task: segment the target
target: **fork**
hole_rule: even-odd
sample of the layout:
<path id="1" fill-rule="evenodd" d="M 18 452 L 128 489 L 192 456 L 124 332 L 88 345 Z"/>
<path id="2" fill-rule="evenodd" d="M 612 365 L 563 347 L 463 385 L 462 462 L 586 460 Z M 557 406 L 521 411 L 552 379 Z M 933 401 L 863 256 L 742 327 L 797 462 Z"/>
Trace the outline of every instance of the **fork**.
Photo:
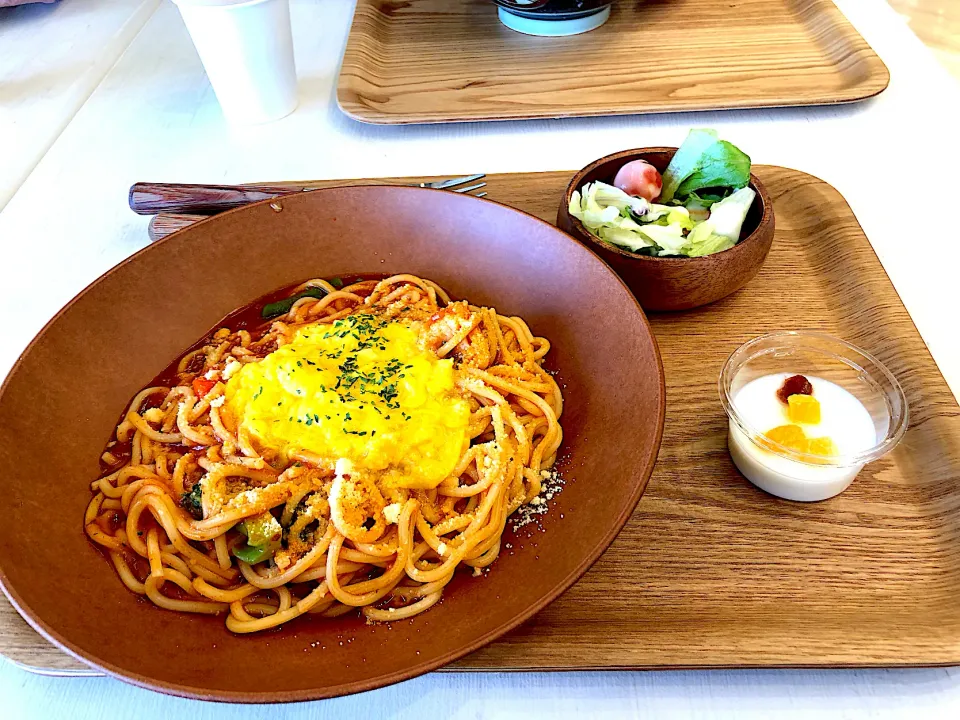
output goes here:
<path id="1" fill-rule="evenodd" d="M 203 214 L 207 216 L 255 202 L 298 193 L 311 191 L 318 188 L 281 184 L 235 185 L 219 185 L 156 183 L 135 183 L 129 190 L 129 206 L 135 212 L 142 215 L 154 215 L 160 213 Z M 469 193 L 487 186 L 485 181 L 477 182 L 486 176 L 481 173 L 451 179 L 411 184 L 408 186 L 437 189 L 445 189 L 461 193 Z M 483 197 L 487 192 L 477 192 L 476 196 Z"/>

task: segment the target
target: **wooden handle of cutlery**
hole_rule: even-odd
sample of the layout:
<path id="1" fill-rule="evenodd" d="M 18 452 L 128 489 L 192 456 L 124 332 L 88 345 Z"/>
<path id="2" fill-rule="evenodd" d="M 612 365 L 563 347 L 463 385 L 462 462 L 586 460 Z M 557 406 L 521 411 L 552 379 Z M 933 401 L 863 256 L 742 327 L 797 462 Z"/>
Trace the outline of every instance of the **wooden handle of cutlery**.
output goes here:
<path id="1" fill-rule="evenodd" d="M 146 215 L 164 212 L 173 213 L 186 213 L 213 214 L 252 203 L 276 197 L 302 192 L 305 188 L 286 185 L 246 185 L 242 186 L 162 183 L 137 183 L 130 187 L 129 206 L 136 213 Z"/>
<path id="2" fill-rule="evenodd" d="M 149 224 L 148 231 L 149 239 L 153 242 L 186 227 L 209 217 L 204 215 L 166 213 L 162 213 L 153 217 Z"/>

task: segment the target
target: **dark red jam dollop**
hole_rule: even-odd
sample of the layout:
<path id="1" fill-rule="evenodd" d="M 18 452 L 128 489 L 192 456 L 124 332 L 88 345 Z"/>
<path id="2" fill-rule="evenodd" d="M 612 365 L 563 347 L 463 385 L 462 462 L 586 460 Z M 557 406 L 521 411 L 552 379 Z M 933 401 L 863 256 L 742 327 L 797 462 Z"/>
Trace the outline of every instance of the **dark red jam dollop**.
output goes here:
<path id="1" fill-rule="evenodd" d="M 776 394 L 781 403 L 787 404 L 789 396 L 794 395 L 813 395 L 813 387 L 807 378 L 802 375 L 795 375 L 785 379 L 782 385 L 778 390 Z"/>

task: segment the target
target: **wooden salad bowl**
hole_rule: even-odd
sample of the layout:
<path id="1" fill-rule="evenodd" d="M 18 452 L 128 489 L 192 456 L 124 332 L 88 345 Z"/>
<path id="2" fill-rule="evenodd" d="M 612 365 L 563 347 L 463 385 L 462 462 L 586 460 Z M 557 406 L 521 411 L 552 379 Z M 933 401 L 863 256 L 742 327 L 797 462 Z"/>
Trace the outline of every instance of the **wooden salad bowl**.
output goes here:
<path id="1" fill-rule="evenodd" d="M 572 194 L 589 182 L 600 181 L 612 184 L 617 171 L 626 163 L 638 159 L 646 160 L 663 173 L 678 148 L 670 147 L 654 147 L 621 151 L 596 160 L 574 175 L 565 191 L 558 210 L 557 225 L 589 248 L 607 262 L 624 281 L 646 311 L 674 311 L 691 309 L 715 302 L 737 291 L 757 275 L 769 252 L 774 238 L 775 221 L 772 201 L 764 186 L 755 175 L 750 174 L 750 186 L 758 194 L 743 224 L 742 238 L 734 247 L 716 254 L 693 258 L 661 257 L 638 255 L 605 242 L 590 233 L 580 220 L 570 215 L 568 208 Z"/>

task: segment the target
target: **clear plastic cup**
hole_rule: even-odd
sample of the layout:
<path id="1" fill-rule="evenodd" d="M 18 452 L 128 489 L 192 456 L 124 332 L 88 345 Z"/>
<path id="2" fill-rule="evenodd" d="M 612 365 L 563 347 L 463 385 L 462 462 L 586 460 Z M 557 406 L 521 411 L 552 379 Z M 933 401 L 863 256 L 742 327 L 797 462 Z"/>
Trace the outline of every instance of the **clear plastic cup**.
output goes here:
<path id="1" fill-rule="evenodd" d="M 174 0 L 188 29 L 215 93 L 228 120 L 240 124 L 258 124 L 278 119 L 291 113 L 297 107 L 297 84 L 290 19 L 289 0 Z"/>
<path id="2" fill-rule="evenodd" d="M 902 388 L 890 371 L 878 360 L 856 346 L 826 334 L 804 331 L 781 331 L 760 336 L 744 344 L 729 357 L 722 370 L 719 380 L 720 399 L 729 419 L 728 446 L 733 462 L 748 480 L 767 492 L 790 500 L 803 501 L 823 500 L 843 492 L 853 481 L 864 465 L 881 457 L 894 448 L 904 436 L 908 422 L 908 407 Z M 736 398 L 741 389 L 755 379 L 781 373 L 796 374 L 827 380 L 853 395 L 867 411 L 874 424 L 875 444 L 855 454 L 823 456 L 798 451 L 764 437 L 762 428 L 755 427 L 747 421 L 737 406 Z"/>

